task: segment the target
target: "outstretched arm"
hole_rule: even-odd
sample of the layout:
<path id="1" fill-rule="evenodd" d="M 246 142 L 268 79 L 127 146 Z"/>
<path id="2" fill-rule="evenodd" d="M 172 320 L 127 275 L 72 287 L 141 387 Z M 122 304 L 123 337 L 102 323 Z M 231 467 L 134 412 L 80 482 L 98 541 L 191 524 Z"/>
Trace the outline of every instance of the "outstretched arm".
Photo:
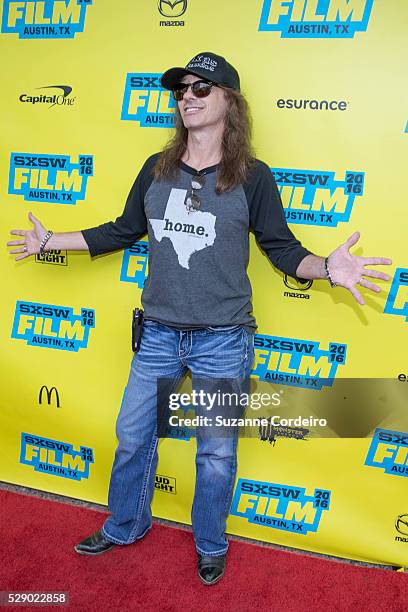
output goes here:
<path id="1" fill-rule="evenodd" d="M 21 254 L 15 258 L 16 261 L 20 260 L 40 252 L 40 244 L 47 231 L 40 221 L 30 211 L 28 217 L 35 227 L 30 230 L 12 229 L 10 233 L 21 237 L 20 239 L 7 242 L 7 246 L 17 246 L 18 248 L 10 250 L 10 254 Z M 59 249 L 62 250 L 89 250 L 86 242 L 81 231 L 69 232 L 54 233 L 49 239 L 44 247 L 44 251 Z"/>
<path id="2" fill-rule="evenodd" d="M 359 231 L 352 234 L 345 243 L 336 248 L 327 258 L 327 269 L 330 275 L 330 279 L 326 271 L 325 258 L 316 255 L 304 247 L 294 236 L 287 224 L 281 199 L 276 183 L 268 167 L 262 162 L 258 162 L 255 167 L 245 187 L 245 191 L 249 205 L 251 224 L 258 242 L 273 264 L 279 269 L 287 274 L 300 280 L 305 279 L 321 279 L 331 280 L 334 285 L 342 286 L 350 291 L 358 303 L 362 305 L 366 302 L 356 287 L 357 284 L 378 293 L 382 288 L 363 277 L 377 278 L 388 281 L 390 276 L 382 272 L 365 268 L 373 265 L 389 265 L 393 262 L 389 258 L 377 257 L 361 257 L 353 255 L 349 252 L 350 248 L 356 244 L 360 237 Z"/>
<path id="3" fill-rule="evenodd" d="M 147 222 L 144 209 L 144 197 L 153 179 L 152 172 L 158 154 L 149 157 L 136 178 L 130 191 L 122 214 L 113 221 L 79 231 L 54 233 L 46 243 L 44 251 L 57 249 L 66 250 L 88 250 L 92 257 L 101 254 L 129 247 L 141 236 L 147 232 Z M 18 240 L 10 241 L 6 245 L 19 247 L 9 252 L 13 254 L 23 253 L 16 257 L 16 261 L 40 252 L 40 244 L 47 231 L 40 221 L 30 212 L 29 219 L 34 224 L 34 229 L 30 230 L 13 229 L 10 233 L 22 237 Z"/>
<path id="4" fill-rule="evenodd" d="M 364 276 L 389 281 L 391 277 L 387 274 L 371 269 L 366 269 L 366 266 L 377 265 L 389 265 L 393 262 L 390 258 L 376 257 L 361 257 L 353 255 L 349 252 L 350 248 L 356 244 L 360 237 L 360 232 L 355 232 L 342 244 L 333 251 L 328 257 L 328 270 L 332 283 L 336 285 L 341 286 L 349 290 L 360 305 L 366 304 L 363 297 L 356 287 L 357 284 L 370 290 L 377 293 L 382 290 L 379 286 L 364 278 Z M 300 263 L 296 272 L 297 276 L 307 279 L 328 279 L 325 264 L 325 258 L 310 254 L 305 257 Z"/>

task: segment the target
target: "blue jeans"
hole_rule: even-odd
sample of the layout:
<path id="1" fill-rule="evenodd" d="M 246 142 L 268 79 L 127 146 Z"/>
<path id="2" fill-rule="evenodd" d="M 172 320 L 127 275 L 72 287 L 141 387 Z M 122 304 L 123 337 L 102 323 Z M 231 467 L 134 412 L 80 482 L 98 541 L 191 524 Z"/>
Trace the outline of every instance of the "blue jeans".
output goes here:
<path id="1" fill-rule="evenodd" d="M 152 321 L 145 321 L 140 350 L 133 357 L 128 381 L 121 409 L 116 424 L 118 443 L 111 475 L 108 503 L 111 514 L 105 521 L 102 530 L 106 538 L 117 544 L 129 544 L 143 537 L 152 525 L 151 502 L 153 497 L 158 456 L 157 417 L 157 385 L 159 378 L 169 380 L 174 393 L 189 368 L 192 374 L 193 390 L 200 379 L 249 379 L 254 355 L 253 342 L 254 334 L 239 326 L 230 326 L 223 328 L 206 328 L 190 331 L 180 331 Z M 197 451 L 196 456 L 196 483 L 191 517 L 196 549 L 202 555 L 221 555 L 227 552 L 228 542 L 225 536 L 226 521 L 229 513 L 236 473 L 237 434 L 223 437 L 205 434 L 199 426 L 196 430 Z"/>

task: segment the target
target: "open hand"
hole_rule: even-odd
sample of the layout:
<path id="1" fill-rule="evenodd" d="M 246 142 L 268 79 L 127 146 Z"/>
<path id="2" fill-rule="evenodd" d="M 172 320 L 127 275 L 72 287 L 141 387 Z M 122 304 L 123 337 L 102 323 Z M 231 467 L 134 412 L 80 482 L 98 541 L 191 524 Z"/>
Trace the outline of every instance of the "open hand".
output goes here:
<path id="1" fill-rule="evenodd" d="M 349 290 L 360 305 L 365 304 L 363 297 L 356 287 L 357 283 L 358 284 L 377 293 L 382 290 L 379 286 L 364 278 L 363 276 L 381 279 L 387 281 L 391 278 L 388 274 L 365 268 L 368 265 L 388 265 L 392 264 L 392 260 L 387 258 L 377 257 L 363 257 L 352 255 L 348 250 L 357 243 L 360 237 L 360 232 L 355 232 L 341 245 L 330 254 L 328 260 L 328 265 L 331 277 L 333 282 Z"/>
<path id="2" fill-rule="evenodd" d="M 34 224 L 34 229 L 30 230 L 20 230 L 14 229 L 9 232 L 14 235 L 23 236 L 24 238 L 19 240 L 9 241 L 6 246 L 15 246 L 19 245 L 18 249 L 10 250 L 10 254 L 21 253 L 24 253 L 14 259 L 17 261 L 23 259 L 29 256 L 40 252 L 40 245 L 42 240 L 47 232 L 47 231 L 38 219 L 29 211 L 28 219 Z"/>

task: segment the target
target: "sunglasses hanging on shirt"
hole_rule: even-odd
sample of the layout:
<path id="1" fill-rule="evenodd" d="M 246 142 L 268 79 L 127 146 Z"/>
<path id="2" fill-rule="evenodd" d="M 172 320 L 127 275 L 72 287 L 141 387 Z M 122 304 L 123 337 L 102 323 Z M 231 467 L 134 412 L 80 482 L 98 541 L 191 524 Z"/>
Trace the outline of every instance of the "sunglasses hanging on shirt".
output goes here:
<path id="1" fill-rule="evenodd" d="M 205 183 L 205 174 L 197 174 L 191 178 L 191 193 L 186 195 L 184 203 L 187 209 L 188 213 L 196 211 L 201 207 L 201 202 L 195 191 L 199 191 L 203 187 Z"/>

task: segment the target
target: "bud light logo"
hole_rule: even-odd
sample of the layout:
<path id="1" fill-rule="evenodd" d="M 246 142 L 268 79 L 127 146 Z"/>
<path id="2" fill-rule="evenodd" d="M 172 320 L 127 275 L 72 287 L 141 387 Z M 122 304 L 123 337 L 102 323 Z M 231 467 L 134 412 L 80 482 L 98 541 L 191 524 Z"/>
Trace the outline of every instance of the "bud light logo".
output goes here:
<path id="1" fill-rule="evenodd" d="M 255 357 L 252 375 L 264 381 L 270 382 L 275 381 L 286 385 L 321 390 L 323 386 L 332 386 L 338 367 L 344 365 L 346 360 L 346 344 L 330 343 L 328 349 L 322 349 L 319 342 L 289 338 L 256 334 L 254 339 Z"/>
<path id="2" fill-rule="evenodd" d="M 22 153 L 11 153 L 8 193 L 23 196 L 25 201 L 44 202 L 73 205 L 79 200 L 85 200 L 88 177 L 93 175 L 93 155 L 80 155 L 77 162 L 72 161 L 68 155 L 57 155 Z"/>
<path id="3" fill-rule="evenodd" d="M 161 73 L 130 73 L 127 75 L 121 115 L 121 120 L 130 120 L 138 122 L 141 127 L 172 127 L 174 123 L 175 102 L 169 91 L 161 87 L 160 82 Z"/>
<path id="4" fill-rule="evenodd" d="M 408 433 L 382 429 L 376 429 L 365 460 L 365 465 L 379 468 L 387 474 L 408 477 Z"/>
<path id="5" fill-rule="evenodd" d="M 355 198 L 363 196 L 364 184 L 364 172 L 346 172 L 344 179 L 336 179 L 334 172 L 282 168 L 270 168 L 275 180 L 282 198 L 286 218 L 289 223 L 330 227 L 337 227 L 339 222 L 348 222 L 355 202 Z"/>
<path id="6" fill-rule="evenodd" d="M 282 38 L 353 38 L 356 32 L 366 31 L 374 0 L 264 0 L 262 10 L 259 27 L 259 31 L 271 31 L 280 32 Z"/>
<path id="7" fill-rule="evenodd" d="M 143 288 L 148 274 L 148 263 L 149 245 L 147 241 L 139 241 L 127 249 L 125 249 L 122 260 L 120 279 L 123 282 L 132 282 L 136 284 L 138 288 Z"/>
<path id="8" fill-rule="evenodd" d="M 20 39 L 40 39 L 63 38 L 73 38 L 76 33 L 84 31 L 86 8 L 92 4 L 92 0 L 32 0 L 26 1 L 4 0 L 1 33 L 17 33 Z"/>
<path id="9" fill-rule="evenodd" d="M 384 313 L 405 317 L 405 321 L 408 322 L 408 269 L 401 268 L 397 268 L 384 309 Z"/>
<path id="10" fill-rule="evenodd" d="M 38 346 L 76 352 L 80 349 L 87 348 L 90 329 L 95 327 L 95 313 L 94 309 L 81 308 L 80 314 L 74 314 L 73 309 L 69 307 L 21 301 L 17 301 L 11 337 L 15 339 L 25 340 L 28 346 Z"/>
<path id="11" fill-rule="evenodd" d="M 21 440 L 21 444 L 20 463 L 26 465 L 34 467 L 34 471 L 78 481 L 89 478 L 90 464 L 95 462 L 92 448 L 81 445 L 78 451 L 71 444 L 26 433 L 22 433 Z"/>
<path id="12" fill-rule="evenodd" d="M 322 489 L 315 489 L 312 495 L 308 495 L 305 488 L 281 484 L 239 479 L 236 487 L 230 514 L 247 519 L 251 523 L 290 532 L 305 535 L 310 532 L 317 532 L 323 512 L 329 511 L 331 491 Z"/>

